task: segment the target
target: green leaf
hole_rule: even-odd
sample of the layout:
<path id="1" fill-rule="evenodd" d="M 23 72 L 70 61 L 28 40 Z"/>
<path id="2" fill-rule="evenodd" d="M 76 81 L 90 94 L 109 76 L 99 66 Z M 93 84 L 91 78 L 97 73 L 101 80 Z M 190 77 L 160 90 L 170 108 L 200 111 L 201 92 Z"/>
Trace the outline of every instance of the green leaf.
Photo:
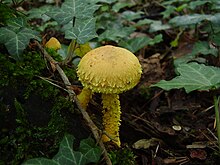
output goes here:
<path id="1" fill-rule="evenodd" d="M 52 160 L 47 159 L 43 158 L 39 158 L 31 159 L 25 162 L 23 165 L 32 165 L 32 163 L 38 163 L 42 165 L 78 165 L 85 165 L 86 163 L 86 159 L 84 158 L 82 153 L 77 151 L 73 151 L 72 149 L 74 138 L 72 135 L 65 135 L 60 145 L 59 152 L 54 156 Z"/>
<path id="2" fill-rule="evenodd" d="M 176 8 L 176 11 L 179 12 L 188 7 L 188 4 L 183 4 L 179 6 Z"/>
<path id="3" fill-rule="evenodd" d="M 220 13 L 216 13 L 216 14 L 210 16 L 207 20 L 211 22 L 215 25 L 220 26 Z"/>
<path id="4" fill-rule="evenodd" d="M 102 3 L 113 4 L 111 3 L 118 1 L 116 0 L 89 0 L 89 2 L 94 3 L 98 3 L 98 2 Z"/>
<path id="5" fill-rule="evenodd" d="M 4 44 L 5 43 L 11 38 L 12 38 L 17 34 L 15 32 L 8 28 L 4 27 L 3 27 L 1 28 L 0 29 L 0 43 Z"/>
<path id="6" fill-rule="evenodd" d="M 154 36 L 156 37 L 152 39 L 152 38 L 146 36 L 142 37 L 138 37 L 130 39 L 126 41 L 122 40 L 119 44 L 119 46 L 129 49 L 130 51 L 134 53 L 141 49 L 142 48 L 148 45 L 153 45 L 162 41 L 162 36 L 161 34 L 156 36 Z"/>
<path id="7" fill-rule="evenodd" d="M 17 17 L 19 18 L 14 18 L 9 20 L 8 22 L 7 20 L 7 24 L 10 29 L 14 31 L 17 31 L 24 27 L 25 27 L 29 26 L 27 25 L 27 21 L 23 18 L 21 17 Z"/>
<path id="8" fill-rule="evenodd" d="M 166 6 L 177 3 L 184 2 L 186 3 L 192 0 L 166 0 L 168 1 L 163 1 L 162 4 Z"/>
<path id="9" fill-rule="evenodd" d="M 61 8 L 57 7 L 53 8 L 53 10 L 49 12 L 46 13 L 46 14 L 54 19 L 60 24 L 66 24 L 70 22 L 73 18 L 77 18 L 81 19 L 85 18 L 89 18 L 93 16 L 93 13 L 101 6 L 91 3 L 87 2 L 86 0 L 67 0 L 62 4 Z"/>
<path id="10" fill-rule="evenodd" d="M 38 33 L 38 32 L 33 30 L 29 28 L 28 27 L 27 21 L 23 18 L 21 17 L 16 18 L 11 19 L 7 22 L 7 26 L 5 27 L 0 28 L 0 43 L 4 44 L 6 47 L 10 55 L 16 60 L 22 60 L 22 56 L 21 55 L 23 51 L 29 43 L 29 41 L 32 37 L 33 38 L 40 40 L 41 39 L 37 37 Z"/>
<path id="11" fill-rule="evenodd" d="M 39 18 L 40 18 L 45 22 L 49 20 L 51 18 L 47 16 L 46 13 L 47 12 L 51 11 L 53 8 L 53 7 L 48 5 L 44 5 L 44 6 L 38 8 L 34 8 L 30 10 L 26 13 L 28 13 L 28 19 Z"/>
<path id="12" fill-rule="evenodd" d="M 192 52 L 181 57 L 174 60 L 174 66 L 176 67 L 181 64 L 190 62 L 191 61 L 196 61 L 200 63 L 204 63 L 205 61 L 205 59 L 201 57 L 198 56 L 201 55 L 212 55 L 216 57 L 218 56 L 218 50 L 215 48 L 211 48 L 208 42 L 204 41 L 199 41 L 194 44 Z"/>
<path id="13" fill-rule="evenodd" d="M 114 28 L 108 29 L 100 35 L 99 36 L 99 41 L 113 41 L 118 42 L 122 39 L 124 38 L 128 38 L 129 37 L 131 33 L 135 31 L 135 28 L 133 27 L 123 27 L 119 28 Z"/>
<path id="14" fill-rule="evenodd" d="M 50 27 L 54 27 L 58 26 L 58 23 L 55 21 L 47 21 L 49 22 L 44 22 L 46 23 L 42 24 L 42 26 L 37 27 L 38 31 L 43 32 L 44 32 L 46 28 Z"/>
<path id="15" fill-rule="evenodd" d="M 219 11 L 220 9 L 220 5 L 219 0 L 213 0 L 214 4 L 213 2 L 212 5 L 211 9 L 214 10 Z"/>
<path id="16" fill-rule="evenodd" d="M 213 34 L 210 35 L 211 41 L 215 43 L 215 45 L 220 46 L 220 32 Z"/>
<path id="17" fill-rule="evenodd" d="M 209 21 L 215 24 L 219 24 L 220 20 L 220 13 L 217 13 L 213 15 L 203 14 L 197 14 L 189 15 L 177 16 L 173 18 L 169 21 L 170 24 L 174 26 L 186 26 L 198 24 L 205 20 Z"/>
<path id="18" fill-rule="evenodd" d="M 73 151 L 73 148 L 72 150 L 74 138 L 72 135 L 66 135 L 62 141 L 60 145 L 59 152 L 55 155 L 53 159 L 57 161 L 60 165 L 64 164 L 67 165 L 85 165 L 86 163 L 86 159 L 85 157 L 81 152 L 77 151 Z"/>
<path id="19" fill-rule="evenodd" d="M 36 159 L 31 159 L 22 164 L 23 165 L 58 165 L 60 164 L 55 161 L 50 159 L 42 158 L 34 158 Z"/>
<path id="20" fill-rule="evenodd" d="M 135 5 L 134 3 L 130 2 L 117 2 L 119 3 L 115 3 L 112 7 L 112 11 L 117 12 L 115 13 L 119 12 L 120 9 L 127 7 L 131 7 Z"/>
<path id="21" fill-rule="evenodd" d="M 191 63 L 187 64 L 182 64 L 177 67 L 177 71 L 180 75 L 178 76 L 173 79 L 169 81 L 162 80 L 155 84 L 151 86 L 155 87 L 159 87 L 165 90 L 177 89 L 184 88 L 186 91 L 188 93 L 195 90 L 208 90 L 220 87 L 220 68 L 215 67 L 211 66 L 207 66 L 203 64 L 194 63 Z"/>
<path id="22" fill-rule="evenodd" d="M 163 18 L 169 18 L 171 14 L 175 11 L 176 7 L 175 7 L 171 5 L 167 7 L 166 6 L 166 10 L 160 13 L 163 15 Z"/>
<path id="23" fill-rule="evenodd" d="M 209 1 L 211 0 L 195 0 L 197 1 L 193 1 L 189 3 L 189 7 L 193 10 L 197 8 L 196 7 L 203 5 L 207 3 L 213 3 Z"/>
<path id="24" fill-rule="evenodd" d="M 162 22 L 160 21 L 155 21 L 151 23 L 150 26 L 149 32 L 152 32 L 150 33 L 162 30 L 165 30 L 170 29 L 170 25 L 166 24 L 162 24 Z"/>
<path id="25" fill-rule="evenodd" d="M 201 57 L 197 57 L 196 54 L 188 53 L 190 54 L 187 54 L 179 58 L 175 59 L 174 60 L 174 64 L 175 68 L 182 64 L 184 64 L 188 63 L 192 61 L 194 62 L 205 63 L 206 61 L 206 59 Z"/>
<path id="26" fill-rule="evenodd" d="M 147 19 L 143 19 L 139 21 L 135 24 L 135 26 L 139 26 L 151 24 L 151 23 L 155 22 L 155 20 Z"/>
<path id="27" fill-rule="evenodd" d="M 96 19 L 94 17 L 93 19 L 93 14 L 99 7 L 99 5 L 94 4 L 96 3 L 91 3 L 87 0 L 67 0 L 62 4 L 61 8 L 55 8 L 50 12 L 46 13 L 51 17 L 54 18 L 58 23 L 64 25 L 65 37 L 67 39 L 71 39 L 71 40 L 75 39 L 79 44 L 83 44 L 92 39 L 96 37 L 97 35 L 95 31 L 95 23 Z"/>
<path id="28" fill-rule="evenodd" d="M 65 24 L 69 23 L 73 18 L 75 16 L 71 14 L 73 13 L 69 13 L 71 12 L 67 10 L 66 13 L 64 10 L 57 7 L 56 8 L 52 8 L 54 9 L 50 11 L 45 14 L 52 18 L 60 24 Z"/>
<path id="29" fill-rule="evenodd" d="M 65 31 L 65 38 L 68 39 L 75 39 L 79 44 L 83 44 L 92 39 L 96 37 L 97 35 L 95 31 L 95 18 L 87 18 L 85 19 L 76 19 L 75 22 L 75 26 Z"/>
<path id="30" fill-rule="evenodd" d="M 159 34 L 155 36 L 149 43 L 149 45 L 153 45 L 161 42 L 162 40 L 163 42 L 163 35 L 161 34 Z"/>
<path id="31" fill-rule="evenodd" d="M 169 23 L 175 26 L 184 26 L 193 25 L 197 24 L 206 19 L 209 18 L 209 15 L 201 14 L 193 14 L 195 15 L 191 15 L 177 16 L 175 17 L 170 20 Z"/>
<path id="32" fill-rule="evenodd" d="M 123 18 L 128 21 L 133 21 L 133 20 L 141 18 L 141 14 L 142 14 L 144 13 L 140 11 L 138 12 L 129 11 L 125 11 L 121 14 L 122 18 Z"/>
<path id="33" fill-rule="evenodd" d="M 3 25 L 9 20 L 15 17 L 16 15 L 16 11 L 11 8 L 9 4 L 8 6 L 5 1 L 4 3 L 0 3 L 0 9 L 1 13 L 0 18 L 0 24 Z"/>
<path id="34" fill-rule="evenodd" d="M 108 30 L 120 29 L 124 27 L 123 23 L 121 22 L 123 22 L 121 18 L 122 17 L 119 17 L 115 15 L 113 15 L 107 12 L 105 12 L 97 16 L 97 29 Z"/>
<path id="35" fill-rule="evenodd" d="M 94 162 L 94 163 L 99 161 L 100 157 L 102 153 L 99 147 L 95 146 L 95 143 L 93 139 L 92 138 L 89 138 L 85 139 L 80 142 L 80 146 L 79 149 L 83 154 L 86 158 L 87 159 L 87 163 L 89 163 Z"/>
<path id="36" fill-rule="evenodd" d="M 72 146 L 73 148 L 73 143 L 75 138 L 71 135 L 65 135 L 62 141 L 61 142 L 60 147 L 58 153 L 52 158 L 54 159 L 36 158 L 28 160 L 21 165 L 85 165 L 92 162 L 97 163 L 99 160 L 101 155 L 101 151 L 97 146 L 96 147 L 94 142 L 91 138 L 85 139 L 80 142 L 80 146 L 79 151 L 73 151 Z"/>
<path id="37" fill-rule="evenodd" d="M 216 58 L 218 55 L 218 50 L 215 48 L 211 48 L 208 42 L 204 41 L 200 41 L 196 43 L 195 44 L 193 48 L 192 53 L 193 54 L 199 54 L 206 55 L 210 55 L 210 54 L 215 56 Z"/>
<path id="38" fill-rule="evenodd" d="M 22 58 L 21 54 L 22 54 L 23 51 L 29 43 L 29 40 L 32 38 L 37 38 L 36 34 L 37 35 L 38 34 L 37 32 L 27 28 L 22 28 L 18 31 L 16 32 L 12 31 L 16 29 L 11 29 L 8 27 L 3 27 L 1 28 L 0 29 L 0 43 L 6 44 L 5 45 L 8 51 L 13 58 L 17 60 L 21 60 Z"/>

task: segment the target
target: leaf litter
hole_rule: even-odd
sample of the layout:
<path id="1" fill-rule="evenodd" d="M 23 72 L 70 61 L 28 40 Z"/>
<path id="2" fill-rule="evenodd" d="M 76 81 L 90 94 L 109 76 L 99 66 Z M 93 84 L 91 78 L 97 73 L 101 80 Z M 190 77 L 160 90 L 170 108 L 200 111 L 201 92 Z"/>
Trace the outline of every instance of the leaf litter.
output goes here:
<path id="1" fill-rule="evenodd" d="M 184 164 L 211 163 L 218 161 L 218 159 L 212 153 L 217 153 L 217 144 L 214 125 L 215 118 L 212 99 L 212 92 L 202 91 L 194 91 L 187 94 L 183 89 L 173 89 L 170 91 L 164 91 L 158 88 L 149 88 L 149 86 L 163 79 L 172 79 L 176 74 L 174 67 L 171 64 L 171 59 L 158 53 L 151 53 L 154 55 L 148 55 L 146 58 L 146 53 L 153 51 L 148 47 L 146 47 L 140 51 L 138 56 L 143 68 L 143 72 L 142 79 L 136 89 L 121 96 L 122 104 L 122 119 L 125 126 L 122 125 L 121 135 L 125 143 L 131 143 L 137 154 L 140 155 L 140 164 L 144 164 L 143 161 L 148 161 L 155 162 L 155 164 Z M 181 54 L 184 58 L 185 54 L 192 52 L 193 48 L 190 49 L 183 45 L 184 46 L 170 53 Z M 137 137 L 133 135 L 137 133 Z M 123 129 L 128 130 L 130 131 L 124 131 Z M 128 127 L 127 129 L 123 127 Z M 158 141 L 154 139 L 159 139 Z"/>

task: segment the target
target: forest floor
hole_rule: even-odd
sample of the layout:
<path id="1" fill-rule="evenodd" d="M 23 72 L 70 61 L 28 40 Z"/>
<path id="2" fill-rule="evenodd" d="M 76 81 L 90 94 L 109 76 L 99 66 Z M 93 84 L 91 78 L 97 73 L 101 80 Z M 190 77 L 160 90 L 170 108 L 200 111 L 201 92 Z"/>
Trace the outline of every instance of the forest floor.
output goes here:
<path id="1" fill-rule="evenodd" d="M 183 32 L 179 40 L 178 47 L 172 48 L 168 43 L 175 39 L 172 35 L 177 35 L 175 30 L 162 31 L 164 41 L 156 45 L 146 46 L 135 53 L 142 66 L 143 72 L 141 79 L 138 85 L 132 89 L 124 93 L 120 94 L 121 108 L 122 113 L 121 118 L 120 135 L 122 146 L 119 150 L 119 154 L 126 148 L 133 152 L 136 164 L 141 165 L 161 165 L 165 164 L 188 165 L 217 165 L 220 161 L 220 156 L 219 147 L 217 142 L 215 114 L 213 97 L 219 94 L 220 90 L 208 91 L 195 91 L 188 93 L 183 89 L 174 89 L 167 91 L 160 88 L 150 86 L 164 79 L 169 80 L 176 76 L 175 68 L 173 64 L 174 59 L 182 57 L 188 53 L 192 52 L 195 41 L 193 37 L 195 30 Z M 0 121 L 2 135 L 1 136 L 0 146 L 2 156 L 0 164 L 5 164 L 6 158 L 9 162 L 14 156 L 9 152 L 14 152 L 21 142 L 28 139 L 21 130 L 18 134 L 14 134 L 18 124 L 16 108 L 14 105 L 15 100 L 19 101 L 26 109 L 30 109 L 26 117 L 30 123 L 38 127 L 46 126 L 50 119 L 51 111 L 49 110 L 54 102 L 46 99 L 46 101 L 34 93 L 26 100 L 21 95 L 25 92 L 15 86 L 9 86 L 6 88 L 0 88 L 0 98 L 2 111 L 0 115 L 2 121 Z M 68 131 L 72 133 L 79 139 L 84 138 L 92 134 L 79 112 L 75 115 L 68 111 L 62 111 L 61 114 L 70 123 Z M 88 112 L 91 116 L 91 118 L 96 120 L 95 124 L 100 125 L 101 115 L 101 102 L 99 94 L 95 94 L 88 107 Z M 57 152 L 57 146 L 50 152 L 48 148 L 56 142 L 56 146 L 58 142 L 51 137 L 57 135 L 52 133 L 50 138 L 41 138 L 47 134 L 46 130 L 43 136 L 35 137 L 31 135 L 32 139 L 35 138 L 39 140 L 34 144 L 36 148 L 40 146 L 40 143 L 45 143 L 42 155 L 50 156 Z M 63 33 L 54 29 L 46 28 L 42 35 L 48 38 L 53 37 L 57 37 L 63 45 L 70 42 L 65 39 Z M 219 57 L 206 56 L 207 63 L 220 67 Z M 72 81 L 77 93 L 83 88 L 77 80 Z M 157 9 L 148 15 L 160 15 L 161 8 Z M 26 1 L 25 5 L 30 6 L 40 6 L 37 2 L 30 4 Z M 21 157 L 15 158 L 20 161 L 26 158 L 20 152 Z M 117 45 L 114 41 L 103 42 L 103 44 L 112 44 Z M 31 23 L 36 25 L 40 24 L 38 19 Z M 156 3 L 152 3 L 153 6 L 148 6 L 148 9 L 154 8 Z M 9 153 L 7 157 L 3 158 L 7 154 L 2 152 L 6 151 L 7 149 Z M 67 94 L 62 91 L 63 97 L 67 97 Z M 20 139 L 15 148 L 16 139 Z M 51 73 L 52 77 L 59 77 Z M 31 130 L 36 132 L 43 130 Z M 20 149 L 22 153 L 26 149 Z M 64 110 L 69 109 L 64 106 Z M 48 76 L 48 70 L 45 74 Z M 28 147 L 32 145 L 24 145 Z M 13 149 L 9 148 L 13 145 Z"/>

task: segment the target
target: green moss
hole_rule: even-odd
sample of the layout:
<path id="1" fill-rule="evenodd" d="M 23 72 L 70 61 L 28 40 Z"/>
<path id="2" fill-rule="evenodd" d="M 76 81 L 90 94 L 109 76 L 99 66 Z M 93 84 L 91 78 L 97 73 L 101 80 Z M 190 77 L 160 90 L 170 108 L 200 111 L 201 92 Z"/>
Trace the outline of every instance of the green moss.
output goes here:
<path id="1" fill-rule="evenodd" d="M 57 83 L 58 85 L 63 86 L 62 80 L 57 72 L 53 72 L 49 69 L 49 65 L 41 55 L 35 52 L 24 54 L 24 60 L 21 62 L 15 61 L 8 56 L 0 54 L 0 109 L 1 107 L 0 116 L 0 127 L 1 131 L 0 138 L 0 145 L 1 149 L 0 154 L 0 162 L 6 162 L 10 164 L 20 164 L 23 160 L 35 157 L 48 157 L 52 156 L 57 152 L 59 143 L 67 129 L 68 123 L 66 119 L 67 112 L 74 112 L 74 104 L 68 99 L 68 95 L 65 91 L 42 79 L 40 77 L 49 78 L 53 83 Z M 75 79 L 75 71 L 68 68 L 63 70 L 69 75 L 71 75 L 71 79 Z M 56 59 L 60 58 L 58 54 L 56 54 Z M 41 124 L 42 120 L 46 122 L 42 123 Z M 35 122 L 32 121 L 34 118 Z"/>
<path id="2" fill-rule="evenodd" d="M 122 148 L 119 150 L 114 150 L 109 152 L 109 156 L 111 160 L 113 165 L 134 165 L 136 164 L 135 160 L 136 156 L 134 154 L 131 149 L 127 148 Z"/>

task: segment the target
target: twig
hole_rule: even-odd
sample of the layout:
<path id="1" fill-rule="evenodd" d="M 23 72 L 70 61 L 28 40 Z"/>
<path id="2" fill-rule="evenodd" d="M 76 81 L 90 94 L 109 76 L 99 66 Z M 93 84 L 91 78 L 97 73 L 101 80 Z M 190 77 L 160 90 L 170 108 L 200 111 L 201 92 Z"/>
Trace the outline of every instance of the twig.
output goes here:
<path id="1" fill-rule="evenodd" d="M 57 84 L 52 82 L 52 80 L 44 77 L 38 76 L 36 76 L 43 80 L 61 89 L 67 92 L 68 92 L 68 90 Z"/>
<path id="2" fill-rule="evenodd" d="M 35 43 L 40 50 L 41 52 L 44 56 L 50 63 L 50 64 L 55 66 L 56 69 L 60 75 L 66 87 L 68 92 L 71 99 L 71 101 L 75 102 L 82 114 L 84 119 L 87 123 L 88 126 L 92 132 L 94 137 L 99 145 L 103 151 L 103 155 L 107 165 L 112 165 L 111 161 L 109 157 L 106 149 L 101 139 L 101 132 L 91 119 L 86 111 L 82 107 L 74 91 L 70 88 L 71 86 L 71 84 L 65 73 L 64 73 L 62 69 L 59 65 L 57 61 L 54 60 L 40 44 L 38 41 L 35 41 Z"/>

